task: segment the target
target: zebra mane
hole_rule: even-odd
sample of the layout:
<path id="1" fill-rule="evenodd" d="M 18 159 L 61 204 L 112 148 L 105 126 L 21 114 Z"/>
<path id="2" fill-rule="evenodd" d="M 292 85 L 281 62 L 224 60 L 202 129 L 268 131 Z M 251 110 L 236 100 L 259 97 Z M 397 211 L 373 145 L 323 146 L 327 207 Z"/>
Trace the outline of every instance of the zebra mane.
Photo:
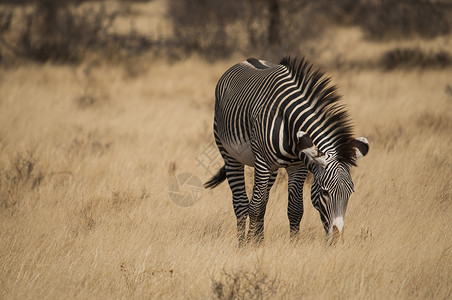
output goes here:
<path id="1" fill-rule="evenodd" d="M 285 57 L 279 63 L 288 69 L 293 79 L 300 89 L 305 95 L 311 105 L 325 123 L 325 129 L 331 125 L 336 128 L 335 135 L 331 138 L 334 140 L 333 145 L 337 153 L 336 157 L 338 161 L 356 166 L 355 151 L 353 145 L 353 128 L 347 112 L 344 105 L 340 103 L 341 96 L 337 92 L 337 87 L 330 84 L 331 78 L 326 76 L 320 69 L 316 68 L 304 57 L 299 60 L 295 58 Z M 308 97 L 313 94 L 315 97 Z"/>

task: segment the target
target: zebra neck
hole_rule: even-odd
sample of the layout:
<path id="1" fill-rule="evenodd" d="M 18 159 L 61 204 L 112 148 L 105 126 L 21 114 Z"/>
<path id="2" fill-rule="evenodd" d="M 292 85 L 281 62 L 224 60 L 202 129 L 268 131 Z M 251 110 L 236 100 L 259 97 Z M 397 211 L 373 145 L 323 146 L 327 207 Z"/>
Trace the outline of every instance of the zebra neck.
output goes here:
<path id="1" fill-rule="evenodd" d="M 325 114 L 322 114 L 312 108 L 306 101 L 304 104 L 296 108 L 292 114 L 292 120 L 288 121 L 293 125 L 290 127 L 295 129 L 291 134 L 296 145 L 296 132 L 301 131 L 306 132 L 311 138 L 314 144 L 322 153 L 335 152 L 336 137 L 335 134 L 334 125 L 325 119 Z"/>

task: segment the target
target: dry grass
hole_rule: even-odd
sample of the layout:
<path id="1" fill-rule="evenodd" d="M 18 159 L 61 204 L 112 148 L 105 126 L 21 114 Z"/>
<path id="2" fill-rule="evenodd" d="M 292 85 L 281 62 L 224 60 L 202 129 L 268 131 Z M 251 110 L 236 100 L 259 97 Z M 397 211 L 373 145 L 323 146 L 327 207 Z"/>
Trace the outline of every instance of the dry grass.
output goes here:
<path id="1" fill-rule="evenodd" d="M 263 247 L 236 249 L 235 222 L 228 186 L 224 184 L 212 191 L 205 191 L 201 199 L 192 207 L 180 207 L 171 202 L 168 195 L 168 184 L 176 173 L 192 172 L 205 181 L 210 175 L 195 160 L 212 143 L 213 93 L 217 79 L 236 59 L 210 64 L 193 58 L 170 65 L 154 59 L 137 76 L 131 77 L 122 68 L 100 64 L 93 66 L 26 65 L 0 72 L 0 298 L 196 298 L 342 298 L 421 298 L 450 299 L 452 295 L 452 235 L 449 227 L 452 214 L 452 157 L 450 146 L 452 142 L 452 69 L 407 72 L 400 70 L 388 73 L 377 70 L 349 70 L 332 72 L 356 125 L 357 135 L 368 136 L 372 150 L 353 172 L 356 189 L 347 212 L 344 242 L 332 247 L 326 246 L 319 216 L 307 198 L 301 228 L 301 239 L 296 243 L 290 243 L 286 210 L 287 198 L 285 174 L 281 174 L 272 192 L 266 218 L 266 239 Z"/>

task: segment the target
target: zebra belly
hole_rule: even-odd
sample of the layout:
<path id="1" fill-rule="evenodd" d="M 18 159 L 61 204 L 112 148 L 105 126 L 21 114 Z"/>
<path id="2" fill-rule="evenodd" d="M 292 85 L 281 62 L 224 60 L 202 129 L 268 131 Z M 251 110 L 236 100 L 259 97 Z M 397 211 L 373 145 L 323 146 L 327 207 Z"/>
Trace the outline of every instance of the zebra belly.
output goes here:
<path id="1" fill-rule="evenodd" d="M 251 144 L 249 140 L 245 142 L 234 144 L 223 144 L 223 147 L 227 150 L 228 154 L 238 161 L 245 165 L 252 166 L 254 166 L 254 156 L 251 149 Z"/>

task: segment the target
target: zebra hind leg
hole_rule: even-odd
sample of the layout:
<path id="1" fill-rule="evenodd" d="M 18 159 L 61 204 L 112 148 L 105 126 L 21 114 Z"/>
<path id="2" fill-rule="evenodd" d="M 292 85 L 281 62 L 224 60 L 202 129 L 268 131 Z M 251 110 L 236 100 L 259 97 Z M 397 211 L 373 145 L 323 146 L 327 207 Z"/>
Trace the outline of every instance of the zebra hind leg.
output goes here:
<path id="1" fill-rule="evenodd" d="M 225 169 L 226 175 L 233 197 L 233 206 L 234 210 L 237 220 L 237 234 L 239 248 L 245 245 L 246 221 L 248 216 L 248 212 L 249 200 L 246 193 L 245 186 L 244 169 L 244 165 L 235 161 L 229 160 L 226 162 Z"/>

